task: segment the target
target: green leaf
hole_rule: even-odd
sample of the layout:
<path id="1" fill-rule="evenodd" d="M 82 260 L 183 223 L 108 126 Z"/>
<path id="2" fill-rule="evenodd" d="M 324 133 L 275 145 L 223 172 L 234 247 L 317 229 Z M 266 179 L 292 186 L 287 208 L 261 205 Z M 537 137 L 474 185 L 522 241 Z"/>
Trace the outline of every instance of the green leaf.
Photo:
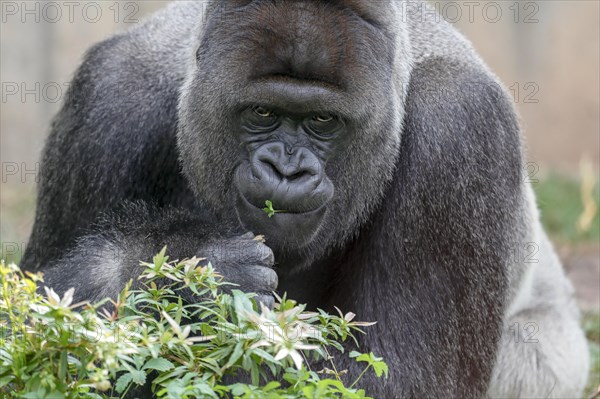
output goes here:
<path id="1" fill-rule="evenodd" d="M 356 351 L 352 351 L 349 355 L 350 357 L 355 359 L 358 362 L 367 362 L 369 366 L 367 367 L 372 367 L 375 373 L 378 378 L 382 377 L 384 373 L 387 379 L 389 370 L 387 365 L 381 357 L 376 357 L 372 352 L 368 354 L 362 354 Z"/>
<path id="2" fill-rule="evenodd" d="M 235 347 L 228 361 L 223 368 L 224 369 L 230 368 L 232 366 L 240 359 L 244 352 L 243 347 L 243 342 L 239 342 Z"/>
<path id="3" fill-rule="evenodd" d="M 7 267 L 0 260 L 0 329 L 9 329 L 0 342 L 0 398 L 9 388 L 23 398 L 46 399 L 51 395 L 56 397 L 100 399 L 122 395 L 135 385 L 143 385 L 152 374 L 152 388 L 159 399 L 179 399 L 237 397 L 241 399 L 365 398 L 364 390 L 353 389 L 360 379 L 347 388 L 338 374 L 330 379 L 328 374 L 290 367 L 287 359 L 275 360 L 283 345 L 302 352 L 308 361 L 333 362 L 334 370 L 350 358 L 367 363 L 361 376 L 372 370 L 379 377 L 388 375 L 388 367 L 379 357 L 354 351 L 347 355 L 341 343 L 347 335 L 355 343 L 355 328 L 341 317 L 319 310 L 315 313 L 305 312 L 306 306 L 290 299 L 284 294 L 276 300 L 281 304 L 268 312 L 258 312 L 250 294 L 231 289 L 210 266 L 196 268 L 194 261 L 170 261 L 164 248 L 154 259 L 154 264 L 142 262 L 144 268 L 139 284 L 126 286 L 115 303 L 107 298 L 88 306 L 75 309 L 53 303 L 36 293 L 35 281 L 27 279 L 16 267 Z M 316 336 L 298 336 L 281 343 L 277 336 L 265 335 L 260 326 L 281 326 L 293 325 L 302 331 L 318 331 Z M 243 370 L 250 375 L 252 384 L 224 385 L 228 378 Z M 98 318 L 103 308 L 112 302 L 117 313 Z M 34 330 L 44 325 L 43 343 L 39 334 L 25 334 L 21 331 Z M 108 339 L 90 339 L 89 335 L 98 332 Z M 189 297 L 182 301 L 181 290 L 189 288 Z M 271 214 L 278 212 L 269 201 Z M 299 349 L 315 344 L 315 349 Z M 226 284 L 229 295 L 222 292 Z M 156 318 L 157 314 L 169 316 Z M 81 326 L 72 330 L 71 325 Z"/>
<path id="4" fill-rule="evenodd" d="M 153 359 L 150 359 L 143 367 L 144 370 L 149 369 L 155 370 L 163 372 L 173 369 L 175 367 L 172 362 L 166 359 L 162 358 L 157 358 Z"/>
<path id="5" fill-rule="evenodd" d="M 388 367 L 386 363 L 382 361 L 377 361 L 373 362 L 372 366 L 376 374 L 379 379 L 384 373 L 387 379 L 388 374 L 389 370 Z"/>
<path id="6" fill-rule="evenodd" d="M 65 395 L 61 392 L 57 391 L 53 391 L 53 392 L 46 394 L 47 395 L 43 398 L 46 399 L 65 399 Z"/>
<path id="7" fill-rule="evenodd" d="M 271 201 L 270 200 L 266 200 L 265 203 L 266 207 L 262 210 L 269 216 L 267 217 L 271 218 L 274 216 L 275 212 Z"/>
<path id="8" fill-rule="evenodd" d="M 13 381 L 15 377 L 10 375 L 6 376 L 0 377 L 0 388 L 1 388 L 7 385 L 12 381 Z"/>
<path id="9" fill-rule="evenodd" d="M 146 374 L 144 371 L 138 370 L 133 370 L 131 373 L 134 384 L 135 383 L 139 385 L 143 385 L 146 381 Z"/>
<path id="10" fill-rule="evenodd" d="M 247 388 L 245 384 L 240 383 L 236 383 L 229 386 L 230 390 L 231 388 L 231 393 L 235 396 L 240 396 L 244 394 L 246 392 Z"/>
<path id="11" fill-rule="evenodd" d="M 126 373 L 119 377 L 115 385 L 115 390 L 120 394 L 124 392 L 124 391 L 132 380 L 133 377 L 131 373 Z"/>
<path id="12" fill-rule="evenodd" d="M 276 389 L 280 387 L 281 385 L 280 383 L 276 381 L 271 381 L 273 382 L 270 382 L 262 388 L 262 391 L 267 392 L 269 392 Z"/>
<path id="13" fill-rule="evenodd" d="M 62 351 L 61 353 L 59 367 L 58 373 L 58 377 L 61 381 L 65 381 L 66 375 L 68 371 L 68 364 L 67 351 Z"/>
<path id="14" fill-rule="evenodd" d="M 268 216 L 270 218 L 271 218 L 277 213 L 282 213 L 286 211 L 281 210 L 275 210 L 273 206 L 272 201 L 268 200 L 266 200 L 265 203 L 266 207 L 262 209 Z"/>

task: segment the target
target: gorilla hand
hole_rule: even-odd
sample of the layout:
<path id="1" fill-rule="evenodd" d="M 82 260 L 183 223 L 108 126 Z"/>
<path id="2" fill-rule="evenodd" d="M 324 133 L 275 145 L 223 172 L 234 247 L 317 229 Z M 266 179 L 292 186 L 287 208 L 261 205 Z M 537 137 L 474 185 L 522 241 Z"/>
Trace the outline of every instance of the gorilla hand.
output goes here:
<path id="1" fill-rule="evenodd" d="M 205 259 L 213 265 L 217 273 L 223 276 L 225 281 L 238 285 L 238 287 L 228 286 L 228 289 L 239 289 L 245 292 L 257 293 L 257 301 L 270 308 L 274 305 L 273 291 L 278 287 L 278 277 L 273 268 L 274 262 L 274 255 L 271 249 L 252 233 L 247 233 L 243 235 L 227 239 L 219 239 L 208 242 L 196 255 Z"/>

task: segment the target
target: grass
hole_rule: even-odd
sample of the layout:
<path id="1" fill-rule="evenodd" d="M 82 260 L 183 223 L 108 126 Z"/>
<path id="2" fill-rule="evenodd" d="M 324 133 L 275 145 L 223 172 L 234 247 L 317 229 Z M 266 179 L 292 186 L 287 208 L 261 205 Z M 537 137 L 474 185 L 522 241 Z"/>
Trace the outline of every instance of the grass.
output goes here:
<path id="1" fill-rule="evenodd" d="M 577 227 L 577 222 L 584 209 L 582 200 L 580 182 L 575 179 L 553 172 L 533 185 L 541 215 L 542 222 L 552 239 L 561 243 L 569 244 L 590 243 L 598 244 L 600 240 L 600 213 L 596 213 L 588 231 L 580 231 Z M 600 201 L 600 184 L 596 184 L 592 195 L 597 205 Z"/>
<path id="2" fill-rule="evenodd" d="M 557 173 L 552 173 L 532 185 L 535 191 L 543 225 L 553 241 L 569 246 L 588 245 L 598 245 L 600 241 L 600 214 L 596 213 L 588 231 L 581 231 L 577 226 L 577 222 L 584 210 L 582 198 L 580 181 Z M 590 374 L 584 398 L 589 398 L 596 393 L 600 385 L 600 313 L 596 312 L 586 312 L 583 316 L 583 324 L 589 344 L 591 360 Z M 600 185 L 596 180 L 596 184 L 591 194 L 597 206 L 600 202 Z"/>

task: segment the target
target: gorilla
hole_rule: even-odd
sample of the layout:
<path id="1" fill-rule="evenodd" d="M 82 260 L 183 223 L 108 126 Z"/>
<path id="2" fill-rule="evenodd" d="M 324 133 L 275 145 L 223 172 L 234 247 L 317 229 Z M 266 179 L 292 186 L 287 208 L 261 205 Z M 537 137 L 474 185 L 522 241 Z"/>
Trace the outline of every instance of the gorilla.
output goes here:
<path id="1" fill-rule="evenodd" d="M 364 320 L 379 322 L 360 340 L 361 350 L 384 355 L 392 373 L 388 380 L 363 379 L 368 393 L 378 398 L 579 397 L 587 377 L 588 355 L 571 286 L 539 221 L 534 195 L 526 178 L 519 124 L 510 98 L 464 37 L 420 1 L 390 0 L 215 0 L 207 2 L 175 2 L 133 29 L 97 44 L 88 52 L 55 119 L 44 151 L 35 223 L 23 262 L 25 270 L 45 272 L 46 283 L 61 292 L 75 286 L 77 299 L 93 300 L 114 295 L 140 272 L 139 260 L 148 260 L 166 244 L 171 259 L 206 257 L 225 278 L 270 304 L 273 292 L 285 292 L 312 308 L 353 310 Z M 269 218 L 262 209 L 268 199 L 279 212 Z M 352 364 L 339 364 L 352 375 L 360 371 Z M 263 234 L 267 243 L 252 239 Z"/>

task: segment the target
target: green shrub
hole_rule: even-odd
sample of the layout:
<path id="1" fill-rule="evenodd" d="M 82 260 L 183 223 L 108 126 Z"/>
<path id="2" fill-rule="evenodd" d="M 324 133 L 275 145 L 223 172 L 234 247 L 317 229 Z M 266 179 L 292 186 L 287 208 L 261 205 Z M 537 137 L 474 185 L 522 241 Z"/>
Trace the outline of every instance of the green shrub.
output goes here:
<path id="1" fill-rule="evenodd" d="M 146 268 L 140 278 L 142 289 L 131 291 L 131 283 L 120 293 L 116 301 L 106 300 L 93 304 L 72 304 L 73 289 L 61 298 L 49 288 L 43 296 L 36 291 L 36 283 L 42 282 L 42 275 L 23 274 L 17 266 L 0 263 L 0 398 L 121 398 L 137 386 L 150 382 L 156 396 L 162 398 L 218 398 L 232 396 L 238 398 L 364 398 L 367 393 L 357 388 L 364 372 L 375 372 L 378 377 L 388 373 L 386 364 L 372 354 L 344 353 L 341 342 L 355 340 L 353 334 L 371 323 L 352 322 L 353 314 L 333 316 L 321 311 L 310 313 L 292 300 L 280 297 L 274 310 L 258 307 L 252 296 L 236 290 L 227 295 L 220 288 L 225 284 L 210 266 L 200 267 L 196 258 L 180 262 L 169 262 L 164 250 L 154 258 L 153 264 L 141 263 Z M 363 374 L 355 381 L 347 381 L 343 370 L 338 370 L 330 354 L 335 352 L 337 358 L 347 356 L 365 365 Z M 196 304 L 183 304 L 178 292 L 184 284 L 199 298 Z M 225 383 L 224 376 L 249 373 L 251 383 Z M 322 371 L 310 370 L 308 360 L 321 360 L 326 366 Z M 165 280 L 169 283 L 158 286 L 156 282 Z"/>

